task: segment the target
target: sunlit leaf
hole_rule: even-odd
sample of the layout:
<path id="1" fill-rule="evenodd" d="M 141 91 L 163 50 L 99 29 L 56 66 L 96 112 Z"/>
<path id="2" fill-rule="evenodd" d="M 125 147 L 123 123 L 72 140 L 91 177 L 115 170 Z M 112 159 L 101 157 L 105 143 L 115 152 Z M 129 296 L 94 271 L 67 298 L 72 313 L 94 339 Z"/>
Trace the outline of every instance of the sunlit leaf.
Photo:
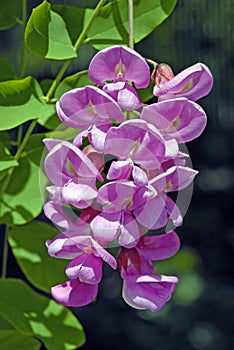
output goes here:
<path id="1" fill-rule="evenodd" d="M 72 45 L 71 39 L 67 30 L 65 23 L 60 15 L 55 12 L 51 10 L 51 4 L 44 0 L 41 4 L 34 8 L 32 13 L 27 24 L 25 34 L 25 40 L 28 48 L 36 54 L 44 57 L 48 59 L 53 59 L 62 60 L 77 57 L 76 53 Z"/>
<path id="2" fill-rule="evenodd" d="M 23 272 L 31 283 L 38 288 L 46 292 L 50 292 L 50 288 L 54 285 L 61 283 L 67 279 L 64 272 L 68 261 L 53 258 L 49 256 L 45 245 L 46 241 L 55 237 L 59 232 L 57 229 L 50 225 L 36 221 L 35 221 L 22 226 L 13 228 L 9 234 L 9 241 L 15 256 Z"/>
<path id="3" fill-rule="evenodd" d="M 13 128 L 29 120 L 37 118 L 41 115 L 44 110 L 46 104 L 43 98 L 43 94 L 39 84 L 33 77 L 29 77 L 19 80 L 12 80 L 8 81 L 0 82 L 0 130 L 5 130 Z"/>
<path id="4" fill-rule="evenodd" d="M 61 124 L 61 122 L 56 113 L 55 104 L 53 103 L 49 104 L 47 104 L 42 115 L 41 116 L 38 120 L 38 123 L 43 126 L 44 126 L 49 129 L 54 130 Z"/>
<path id="5" fill-rule="evenodd" d="M 17 0 L 1 0 L 0 5 L 1 5 L 0 16 L 0 30 L 4 30 L 9 28 L 15 25 L 18 17 L 19 17 L 21 9 L 21 1 Z"/>
<path id="6" fill-rule="evenodd" d="M 21 334 L 15 330 L 0 330 L 0 338 L 1 350 L 8 350 L 12 349 L 23 350 L 38 350 L 41 348 L 41 344 L 39 341 L 32 337 Z"/>
<path id="7" fill-rule="evenodd" d="M 128 2 L 124 0 L 118 0 L 110 3 L 103 7 L 100 13 L 89 30 L 87 35 L 89 40 L 95 48 L 100 49 L 115 44 L 121 45 L 122 44 L 128 45 L 129 30 L 128 9 Z M 147 1 L 143 0 L 134 0 L 134 40 L 136 44 L 147 36 L 170 15 L 176 3 L 176 0 L 151 0 Z M 92 10 L 86 9 L 86 21 L 92 12 Z"/>
<path id="8" fill-rule="evenodd" d="M 38 134 L 31 137 L 25 151 L 24 156 L 19 161 L 19 166 L 15 169 L 5 193 L 0 204 L 0 222 L 4 223 L 21 225 L 30 221 L 41 213 L 43 202 L 40 189 L 40 165 L 43 149 L 44 151 L 44 145 L 42 142 L 43 135 Z"/>
<path id="9" fill-rule="evenodd" d="M 35 337 L 42 341 L 48 350 L 64 350 L 75 349 L 84 344 L 85 339 L 82 327 L 74 315 L 67 309 L 63 306 L 56 303 L 56 302 L 38 294 L 31 289 L 27 284 L 20 280 L 14 279 L 0 279 L 0 313 L 16 330 L 24 335 Z"/>
<path id="10" fill-rule="evenodd" d="M 0 81 L 8 80 L 13 78 L 14 76 L 14 71 L 12 66 L 8 60 L 5 57 L 1 56 L 0 57 Z M 1 14 L 1 10 L 0 12 Z"/>

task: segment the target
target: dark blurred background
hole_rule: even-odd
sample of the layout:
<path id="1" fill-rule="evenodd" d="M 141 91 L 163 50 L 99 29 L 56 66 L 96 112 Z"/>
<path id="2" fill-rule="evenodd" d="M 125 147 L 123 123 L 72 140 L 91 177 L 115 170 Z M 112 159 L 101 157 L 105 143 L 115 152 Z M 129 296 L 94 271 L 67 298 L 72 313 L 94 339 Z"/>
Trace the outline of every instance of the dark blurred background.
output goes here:
<path id="1" fill-rule="evenodd" d="M 234 0 L 179 0 L 172 15 L 146 39 L 134 47 L 143 55 L 158 62 L 165 62 L 171 65 L 175 73 L 197 62 L 202 62 L 208 65 L 214 77 L 214 86 L 212 92 L 198 103 L 207 111 L 208 125 L 203 135 L 187 145 L 191 156 L 194 168 L 200 172 L 195 181 L 193 197 L 182 227 L 176 230 L 181 239 L 182 250 L 174 258 L 157 264 L 159 273 L 179 275 L 180 283 L 173 298 L 161 312 L 155 313 L 148 311 L 137 311 L 127 306 L 121 298 L 121 281 L 116 273 L 106 268 L 97 301 L 89 306 L 73 310 L 85 328 L 88 341 L 82 350 L 130 350 L 154 350 L 162 348 L 166 350 L 191 350 L 195 349 L 208 350 L 233 350 L 234 336 L 233 332 L 234 320 L 233 303 L 234 299 L 233 276 L 233 260 L 232 262 L 234 239 L 234 214 L 232 201 L 234 193 L 233 170 L 234 136 L 234 100 L 232 96 L 234 89 L 234 46 L 234 30 L 233 26 Z M 20 53 L 18 46 L 20 33 L 13 28 L 0 34 L 1 45 L 0 54 L 6 55 L 17 69 L 19 63 L 15 55 L 16 49 Z M 35 76 L 40 80 L 44 78 L 54 78 L 60 64 L 52 61 L 49 68 L 43 64 L 43 60 L 29 53 L 27 73 Z M 81 69 L 87 68 L 90 60 L 95 51 L 90 45 L 84 45 L 80 51 L 79 59 L 74 61 L 70 67 L 68 73 L 74 73 Z M 54 4 L 62 4 L 94 7 L 97 1 L 74 1 L 50 1 Z M 40 1 L 28 1 L 36 6 Z"/>

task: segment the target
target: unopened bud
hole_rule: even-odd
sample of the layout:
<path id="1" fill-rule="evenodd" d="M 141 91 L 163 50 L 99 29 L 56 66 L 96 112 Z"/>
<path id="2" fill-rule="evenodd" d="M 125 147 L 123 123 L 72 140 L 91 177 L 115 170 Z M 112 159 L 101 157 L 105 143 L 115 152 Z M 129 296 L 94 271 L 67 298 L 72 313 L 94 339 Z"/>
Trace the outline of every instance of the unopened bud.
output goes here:
<path id="1" fill-rule="evenodd" d="M 168 64 L 164 63 L 161 63 L 156 66 L 151 76 L 151 78 L 153 82 L 156 86 L 160 88 L 161 87 L 168 81 L 172 79 L 174 76 L 174 74 L 171 68 Z"/>
<path id="2" fill-rule="evenodd" d="M 131 269 L 132 267 L 136 269 L 140 274 L 141 270 L 141 259 L 136 249 L 134 248 L 130 249 L 122 248 L 119 252 L 117 260 L 118 260 L 118 265 L 121 271 L 123 269 L 127 272 L 129 267 Z"/>

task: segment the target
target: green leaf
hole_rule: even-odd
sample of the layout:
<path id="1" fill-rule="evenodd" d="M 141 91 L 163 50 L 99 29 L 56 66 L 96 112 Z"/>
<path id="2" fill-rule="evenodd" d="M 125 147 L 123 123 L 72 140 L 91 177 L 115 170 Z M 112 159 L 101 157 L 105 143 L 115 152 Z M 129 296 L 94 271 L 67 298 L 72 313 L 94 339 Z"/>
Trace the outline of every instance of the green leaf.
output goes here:
<path id="1" fill-rule="evenodd" d="M 84 344 L 85 339 L 82 327 L 74 315 L 67 309 L 63 306 L 56 303 L 56 302 L 38 294 L 22 281 L 15 279 L 2 279 L 0 282 L 0 314 L 19 332 L 27 336 L 35 337 L 42 341 L 48 350 L 67 350 L 76 349 Z M 12 348 L 17 349 L 17 347 Z"/>
<path id="2" fill-rule="evenodd" d="M 12 330 L 13 328 L 11 324 L 5 319 L 0 315 L 0 331 L 3 330 L 10 330 L 10 329 Z"/>
<path id="3" fill-rule="evenodd" d="M 122 44 L 128 45 L 129 22 L 128 17 L 128 2 L 124 0 L 117 0 L 104 6 L 89 30 L 87 36 L 89 40 L 95 48 L 100 49 L 115 44 L 121 45 Z M 146 37 L 170 15 L 176 3 L 176 0 L 150 0 L 146 2 L 145 0 L 134 0 L 134 41 L 137 43 Z M 86 9 L 86 21 L 92 10 Z"/>
<path id="4" fill-rule="evenodd" d="M 94 85 L 92 81 L 90 79 L 88 75 L 88 70 L 84 70 L 86 71 L 82 71 L 70 76 L 66 77 L 59 85 L 55 93 L 55 98 L 58 99 L 62 96 L 61 95 L 68 91 L 72 89 L 77 88 L 83 87 L 87 85 Z"/>
<path id="5" fill-rule="evenodd" d="M 64 20 L 66 24 L 66 26 L 70 36 L 73 43 L 74 44 L 83 29 L 85 13 L 86 10 L 84 8 L 80 8 L 71 6 L 61 5 L 53 5 L 52 8 L 55 12 L 59 14 Z"/>
<path id="6" fill-rule="evenodd" d="M 8 148 L 10 148 L 11 144 L 11 139 L 8 133 L 9 132 L 2 131 L 4 132 L 0 132 L 0 143 L 4 145 Z"/>
<path id="7" fill-rule="evenodd" d="M 21 1 L 17 0 L 10 0 L 12 1 L 6 0 L 1 0 L 0 6 L 1 4 L 0 17 L 0 30 L 4 30 L 14 26 L 17 21 L 18 16 L 19 17 L 21 10 Z"/>
<path id="8" fill-rule="evenodd" d="M 54 130 L 61 124 L 61 122 L 56 113 L 55 104 L 53 103 L 54 104 L 50 103 L 52 104 L 47 104 L 45 109 L 43 113 L 39 119 L 38 118 L 38 123 L 43 126 L 44 126 L 49 129 Z"/>
<path id="9" fill-rule="evenodd" d="M 2 56 L 0 56 L 0 81 L 8 80 L 13 78 L 14 76 L 14 71 L 12 66 L 6 58 Z"/>
<path id="10" fill-rule="evenodd" d="M 43 112 L 46 105 L 43 99 L 43 94 L 39 84 L 34 78 L 30 77 L 25 78 L 20 80 L 12 80 L 8 81 L 0 82 L 0 130 L 5 130 L 13 128 L 29 120 L 35 119 L 39 117 Z"/>
<path id="11" fill-rule="evenodd" d="M 141 101 L 144 103 L 145 103 L 150 100 L 150 99 L 154 97 L 153 92 L 154 85 L 152 81 L 151 81 L 148 87 L 143 89 L 137 89 L 137 92 Z"/>
<path id="12" fill-rule="evenodd" d="M 8 149 L 1 143 L 0 144 L 0 172 L 10 168 L 18 166 L 19 164 L 11 155 Z"/>
<path id="13" fill-rule="evenodd" d="M 32 220 L 34 218 L 40 214 L 43 206 L 43 201 L 41 197 L 40 186 L 44 187 L 43 181 L 45 181 L 45 177 L 40 171 L 40 164 L 42 155 L 44 148 L 42 141 L 44 134 L 32 135 L 25 150 L 24 156 L 19 161 L 19 166 L 14 171 L 9 184 L 0 204 L 0 222 L 12 225 L 21 225 Z"/>
<path id="14" fill-rule="evenodd" d="M 44 0 L 41 4 L 34 8 L 27 24 L 25 32 L 25 41 L 29 49 L 38 55 L 44 57 L 48 59 L 53 59 L 60 60 L 69 59 L 77 57 L 76 53 L 72 45 L 71 39 L 67 30 L 65 23 L 60 15 L 55 12 L 51 10 L 51 4 Z"/>
<path id="15" fill-rule="evenodd" d="M 0 204 L 0 222 L 12 225 L 21 225 L 29 221 L 38 216 L 41 212 L 43 204 L 41 197 L 39 183 L 39 167 L 30 161 L 26 158 L 22 158 L 19 162 L 19 166 L 15 170 L 12 177 L 7 189 L 3 196 L 2 200 Z"/>
<path id="16" fill-rule="evenodd" d="M 15 257 L 20 267 L 30 282 L 38 288 L 49 293 L 52 286 L 64 282 L 67 278 L 64 272 L 67 264 L 66 260 L 53 258 L 49 256 L 45 245 L 46 241 L 55 237 L 60 232 L 52 226 L 41 222 L 35 221 L 22 226 L 13 228 L 9 233 L 9 241 Z"/>
<path id="17" fill-rule="evenodd" d="M 0 330 L 0 338 L 1 350 L 17 349 L 18 350 L 39 350 L 41 347 L 41 343 L 37 340 L 31 337 L 21 334 L 15 330 Z"/>

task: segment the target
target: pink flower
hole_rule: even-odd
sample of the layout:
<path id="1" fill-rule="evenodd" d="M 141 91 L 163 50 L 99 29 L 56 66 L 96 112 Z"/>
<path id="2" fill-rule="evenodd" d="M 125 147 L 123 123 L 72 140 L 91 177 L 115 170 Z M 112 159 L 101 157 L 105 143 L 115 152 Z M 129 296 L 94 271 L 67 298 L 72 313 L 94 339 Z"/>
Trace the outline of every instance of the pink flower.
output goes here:
<path id="1" fill-rule="evenodd" d="M 114 119 L 118 122 L 122 122 L 124 119 L 123 114 L 119 106 L 115 101 L 115 100 L 99 88 L 92 86 L 85 86 L 87 87 L 74 89 L 64 94 L 56 104 L 57 113 L 62 122 L 71 127 L 76 128 L 88 129 L 90 126 L 94 125 L 98 126 L 99 125 L 105 124 L 110 122 L 110 119 Z"/>
<path id="2" fill-rule="evenodd" d="M 148 309 L 154 312 L 160 310 L 171 297 L 178 282 L 178 278 L 174 276 L 156 275 L 152 264 L 150 260 L 158 260 L 170 257 L 176 253 L 180 245 L 178 237 L 175 232 L 171 231 L 166 234 L 157 236 L 142 237 L 136 247 L 132 249 L 122 249 L 119 254 L 118 258 L 118 262 L 123 280 L 123 288 L 122 295 L 125 301 L 131 306 L 137 309 Z"/>
<path id="3" fill-rule="evenodd" d="M 97 294 L 98 290 L 98 284 L 101 280 L 102 276 L 102 259 L 90 253 L 83 253 L 72 260 L 68 265 L 66 269 L 66 274 L 71 280 L 61 284 L 55 286 L 51 288 L 51 293 L 54 299 L 64 305 L 76 307 L 86 305 L 93 301 Z"/>
<path id="4" fill-rule="evenodd" d="M 145 88 L 149 85 L 150 79 L 150 73 L 149 66 L 140 54 L 133 50 L 127 47 L 121 46 L 113 46 L 100 51 L 95 55 L 90 63 L 89 70 L 89 74 L 90 78 L 94 83 L 99 84 L 104 84 L 110 80 L 114 82 L 121 81 L 133 81 L 137 88 Z"/>
<path id="5" fill-rule="evenodd" d="M 179 209 L 173 201 L 167 194 L 167 193 L 184 189 L 192 182 L 197 173 L 198 172 L 187 167 L 179 166 L 173 166 L 163 173 L 162 173 L 149 181 L 148 190 L 148 196 L 146 196 L 146 192 L 144 188 L 140 188 L 135 194 L 133 201 L 135 203 L 141 203 L 143 197 L 147 198 L 144 204 L 139 206 L 134 210 L 134 214 L 138 222 L 142 225 L 152 230 L 164 227 L 170 218 L 175 226 L 181 226 L 183 219 Z"/>
<path id="6" fill-rule="evenodd" d="M 142 103 L 141 102 L 139 97 L 135 90 L 131 85 L 126 82 L 119 81 L 114 83 L 109 83 L 103 86 L 103 90 L 116 100 L 120 107 L 126 110 L 131 110 L 138 109 L 140 108 Z"/>
<path id="7" fill-rule="evenodd" d="M 148 309 L 154 312 L 159 311 L 166 303 L 171 297 L 173 293 L 178 282 L 178 278 L 174 276 L 168 276 L 152 274 L 153 275 L 134 275 L 126 276 L 124 279 L 122 295 L 124 300 L 128 304 L 132 307 L 138 309 Z"/>
<path id="8" fill-rule="evenodd" d="M 95 55 L 90 64 L 89 69 L 89 76 L 92 81 L 97 84 L 104 85 L 102 89 L 115 99 L 118 103 L 120 107 L 126 110 L 132 110 L 140 108 L 141 102 L 139 97 L 134 87 L 130 85 L 128 81 L 132 81 L 137 88 L 145 88 L 149 85 L 150 79 L 150 70 L 145 60 L 136 52 L 128 47 L 118 46 L 113 47 L 102 50 Z M 108 82 L 112 80 L 112 84 Z"/>
<path id="9" fill-rule="evenodd" d="M 212 87 L 213 83 L 213 78 L 211 73 L 208 67 L 202 63 L 198 63 L 190 67 L 189 67 L 170 79 L 165 81 L 164 84 L 160 84 L 159 86 L 155 85 L 153 92 L 155 96 L 158 96 L 160 101 L 169 99 L 177 97 L 186 97 L 191 100 L 195 101 L 201 98 L 209 93 Z"/>
<path id="10" fill-rule="evenodd" d="M 67 141 L 63 141 L 51 139 L 44 139 L 45 144 L 49 150 L 49 152 L 44 161 L 44 167 L 47 175 L 55 186 L 49 187 L 48 189 L 51 194 L 54 201 L 65 203 L 69 203 L 81 208 L 88 207 L 96 196 L 96 179 L 103 180 L 99 172 L 87 155 L 74 145 Z"/>
<path id="11" fill-rule="evenodd" d="M 104 148 L 105 153 L 119 157 L 119 160 L 124 160 L 131 159 L 135 164 L 139 164 L 143 168 L 149 170 L 159 167 L 165 155 L 165 143 L 161 135 L 153 125 L 141 120 L 129 120 L 124 122 L 119 126 L 110 128 L 107 133 Z"/>
<path id="12" fill-rule="evenodd" d="M 199 136 L 203 131 L 206 125 L 207 118 L 205 113 L 203 109 L 196 103 L 185 98 L 178 98 L 155 103 L 143 108 L 141 115 L 141 118 L 149 123 L 153 124 L 162 134 L 166 140 L 176 139 L 178 143 L 184 143 L 192 140 Z"/>
<path id="13" fill-rule="evenodd" d="M 66 306 L 75 307 L 83 306 L 88 304 L 93 301 L 96 297 L 98 292 L 98 284 L 90 284 L 82 282 L 78 279 L 74 279 L 55 286 L 51 288 L 51 293 L 54 299 L 58 302 Z"/>

